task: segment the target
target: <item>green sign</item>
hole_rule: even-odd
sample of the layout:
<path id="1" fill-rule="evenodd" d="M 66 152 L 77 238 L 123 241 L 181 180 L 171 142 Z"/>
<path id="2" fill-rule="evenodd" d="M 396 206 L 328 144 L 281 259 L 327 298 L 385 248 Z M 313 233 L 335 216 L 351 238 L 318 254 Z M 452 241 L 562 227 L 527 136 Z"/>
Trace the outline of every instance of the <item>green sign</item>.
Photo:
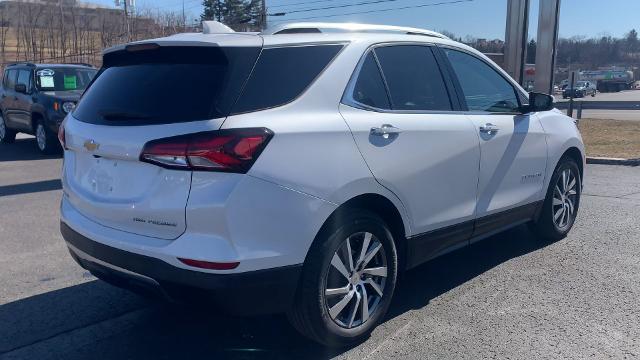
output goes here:
<path id="1" fill-rule="evenodd" d="M 64 78 L 64 86 L 65 90 L 73 90 L 77 89 L 77 77 L 75 76 L 69 76 L 65 75 Z"/>

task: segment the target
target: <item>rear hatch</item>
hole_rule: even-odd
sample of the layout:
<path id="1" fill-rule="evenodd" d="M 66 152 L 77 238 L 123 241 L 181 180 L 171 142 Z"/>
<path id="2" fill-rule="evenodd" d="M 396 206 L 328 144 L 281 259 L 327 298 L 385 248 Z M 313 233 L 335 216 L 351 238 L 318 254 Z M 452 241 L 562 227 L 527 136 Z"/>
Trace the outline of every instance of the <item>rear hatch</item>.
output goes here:
<path id="1" fill-rule="evenodd" d="M 105 226 L 137 234 L 165 239 L 175 239 L 186 230 L 185 211 L 191 184 L 191 171 L 171 169 L 140 161 L 140 155 L 146 143 L 161 138 L 219 129 L 237 98 L 259 54 L 262 44 L 261 38 L 245 36 L 241 46 L 160 46 L 156 43 L 135 45 L 105 54 L 103 67 L 65 124 L 65 160 L 63 181 L 67 198 L 78 211 L 88 218 Z"/>

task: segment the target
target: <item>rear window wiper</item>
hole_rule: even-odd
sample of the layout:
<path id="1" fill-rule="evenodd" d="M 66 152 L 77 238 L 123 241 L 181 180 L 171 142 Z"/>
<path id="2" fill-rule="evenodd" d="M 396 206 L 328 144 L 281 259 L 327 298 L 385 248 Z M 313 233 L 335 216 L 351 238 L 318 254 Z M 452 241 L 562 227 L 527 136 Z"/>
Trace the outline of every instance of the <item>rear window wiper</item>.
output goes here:
<path id="1" fill-rule="evenodd" d="M 140 120 L 149 119 L 151 116 L 139 113 L 129 112 L 107 111 L 102 111 L 98 114 L 105 120 L 117 121 L 120 120 Z"/>

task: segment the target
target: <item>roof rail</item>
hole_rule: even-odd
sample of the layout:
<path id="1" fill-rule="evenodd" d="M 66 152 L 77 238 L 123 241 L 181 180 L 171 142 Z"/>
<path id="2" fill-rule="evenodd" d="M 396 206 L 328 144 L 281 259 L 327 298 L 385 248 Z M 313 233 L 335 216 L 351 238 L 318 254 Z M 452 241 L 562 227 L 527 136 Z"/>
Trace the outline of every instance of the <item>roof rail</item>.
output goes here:
<path id="1" fill-rule="evenodd" d="M 14 62 L 6 64 L 6 67 L 13 66 L 21 65 L 32 66 L 37 66 L 33 63 L 29 62 Z"/>
<path id="2" fill-rule="evenodd" d="M 273 26 L 259 34 L 264 35 L 290 34 L 309 33 L 336 32 L 377 32 L 398 33 L 416 35 L 421 35 L 445 39 L 449 39 L 447 36 L 433 31 L 418 28 L 384 25 L 353 23 L 337 23 L 315 22 L 301 22 L 299 23 L 288 23 Z"/>
<path id="3" fill-rule="evenodd" d="M 94 67 L 94 65 L 88 63 L 76 62 L 72 62 L 70 63 L 63 63 L 66 65 L 73 65 L 89 67 Z"/>

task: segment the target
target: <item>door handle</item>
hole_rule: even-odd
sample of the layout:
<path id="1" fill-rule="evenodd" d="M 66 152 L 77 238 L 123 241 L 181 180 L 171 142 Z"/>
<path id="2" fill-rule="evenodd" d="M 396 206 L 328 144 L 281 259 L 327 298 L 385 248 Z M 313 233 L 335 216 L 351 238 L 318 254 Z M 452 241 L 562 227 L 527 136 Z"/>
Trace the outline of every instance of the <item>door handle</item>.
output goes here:
<path id="1" fill-rule="evenodd" d="M 479 126 L 481 127 L 479 129 L 481 133 L 494 134 L 498 132 L 499 131 L 499 127 L 493 124 L 489 123 L 488 123 L 483 126 Z"/>
<path id="2" fill-rule="evenodd" d="M 402 132 L 402 130 L 389 124 L 384 124 L 380 127 L 372 127 L 370 131 L 370 135 L 381 136 L 387 139 L 390 135 L 394 134 L 398 134 Z"/>

